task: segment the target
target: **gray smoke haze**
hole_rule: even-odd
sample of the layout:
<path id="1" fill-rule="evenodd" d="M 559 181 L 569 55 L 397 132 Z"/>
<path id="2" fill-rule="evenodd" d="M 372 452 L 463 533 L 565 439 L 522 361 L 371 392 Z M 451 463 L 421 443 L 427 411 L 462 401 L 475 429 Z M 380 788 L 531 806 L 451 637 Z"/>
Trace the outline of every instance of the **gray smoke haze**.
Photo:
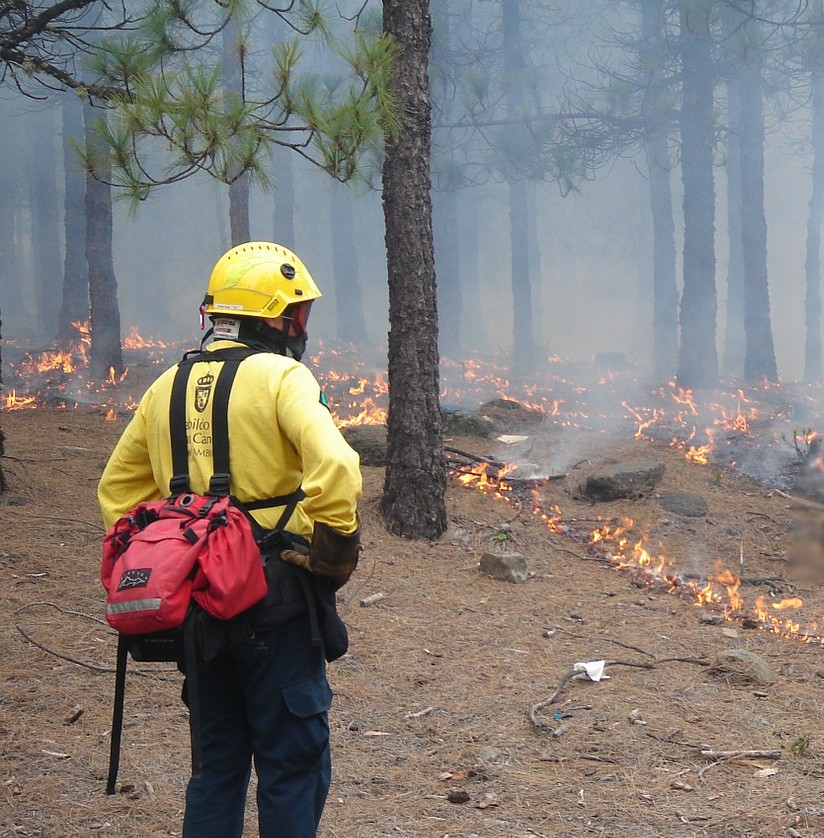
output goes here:
<path id="1" fill-rule="evenodd" d="M 535 327 L 540 357 L 557 355 L 576 363 L 589 362 L 602 353 L 620 353 L 643 374 L 652 368 L 652 235 L 646 162 L 635 150 L 592 172 L 593 179 L 577 180 L 574 190 L 563 198 L 557 182 L 530 182 L 531 225 L 538 252 L 532 255 Z M 115 260 L 124 333 L 133 324 L 144 337 L 197 336 L 197 311 L 212 264 L 228 245 L 227 188 L 204 177 L 157 190 L 132 216 L 124 202 L 116 205 Z M 5 88 L 0 97 L 0 214 L 4 218 L 0 231 L 0 296 L 7 339 L 49 341 L 51 336 L 38 333 L 38 306 L 34 291 L 33 219 L 37 201 L 31 190 L 33 161 L 30 138 L 38 136 L 37 155 L 50 155 L 59 174 L 63 154 L 75 155 L 59 135 L 58 95 L 45 102 L 32 102 Z M 459 191 L 459 221 L 455 238 L 438 246 L 459 253 L 462 313 L 443 303 L 439 312 L 442 332 L 460 329 L 463 356 L 508 356 L 519 348 L 513 345 L 508 187 L 497 174 Z M 765 185 L 772 326 L 781 378 L 798 379 L 803 374 L 804 264 L 812 159 L 808 142 L 790 142 L 782 126 L 774 118 L 768 123 Z M 325 295 L 312 313 L 311 341 L 338 339 L 331 191 L 342 187 L 293 154 L 294 204 L 290 209 L 280 202 L 280 173 L 274 171 L 275 194 L 252 193 L 252 238 L 276 239 L 277 215 L 291 211 L 295 233 L 294 247 L 308 265 Z M 601 35 L 586 23 L 601 7 L 599 2 L 558 6 L 556 23 L 544 49 L 525 39 L 522 53 L 531 64 L 530 91 L 546 107 L 557 108 L 562 89 L 571 78 L 595 75 L 581 63 Z M 379 360 L 388 328 L 383 223 L 379 192 L 358 184 L 352 188 L 353 243 L 366 326 L 361 345 Z M 717 142 L 715 234 L 719 356 L 723 349 L 728 242 L 723 139 Z M 474 14 L 482 32 L 500 46 L 500 35 L 494 27 L 499 4 L 452 3 L 450 15 L 453 41 L 465 43 L 481 35 L 460 33 L 462 14 Z M 676 153 L 673 149 L 672 189 L 679 277 L 683 242 L 682 193 Z M 490 152 L 481 142 L 458 137 L 462 165 L 487 166 Z M 613 22 L 628 29 L 638 24 L 632 4 L 612 4 Z M 62 179 L 58 176 L 48 198 L 55 203 L 60 224 L 53 234 L 62 243 Z M 792 121 L 802 139 L 809 133 L 810 110 L 802 105 L 793 112 Z M 724 88 L 718 81 L 719 121 L 723 121 Z M 442 261 L 438 266 L 441 285 L 447 284 Z M 456 46 L 452 53 L 457 73 L 460 57 Z M 500 72 L 492 60 L 484 72 Z"/>

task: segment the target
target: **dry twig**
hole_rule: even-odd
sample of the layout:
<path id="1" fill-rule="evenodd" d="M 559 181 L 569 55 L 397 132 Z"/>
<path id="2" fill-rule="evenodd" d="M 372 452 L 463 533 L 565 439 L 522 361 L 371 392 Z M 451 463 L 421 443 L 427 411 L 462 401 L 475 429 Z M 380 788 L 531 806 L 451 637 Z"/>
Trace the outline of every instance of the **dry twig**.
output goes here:
<path id="1" fill-rule="evenodd" d="M 16 614 L 28 609 L 39 606 L 47 606 L 53 608 L 66 615 L 82 617 L 98 623 L 102 625 L 107 625 L 105 620 L 83 612 L 66 609 L 50 601 L 33 601 L 18 608 L 15 612 Z"/>
<path id="2" fill-rule="evenodd" d="M 28 634 L 22 626 L 16 625 L 18 632 L 30 643 L 39 649 L 57 658 L 96 672 L 107 673 L 116 673 L 115 668 L 102 666 L 84 661 L 59 652 L 36 640 Z M 134 674 L 163 681 L 171 681 L 177 679 L 170 679 L 154 673 L 132 668 L 129 671 Z"/>
<path id="3" fill-rule="evenodd" d="M 529 711 L 529 718 L 534 727 L 541 730 L 551 727 L 543 720 L 539 719 L 537 714 L 546 707 L 556 703 L 565 685 L 575 677 L 584 674 L 574 669 L 564 674 L 558 684 L 549 697 L 533 705 Z M 685 657 L 669 657 L 647 662 L 642 662 L 615 660 L 605 660 L 605 668 L 612 666 L 621 666 L 651 670 L 664 663 L 678 662 L 704 666 L 709 666 L 710 662 L 704 659 Z"/>

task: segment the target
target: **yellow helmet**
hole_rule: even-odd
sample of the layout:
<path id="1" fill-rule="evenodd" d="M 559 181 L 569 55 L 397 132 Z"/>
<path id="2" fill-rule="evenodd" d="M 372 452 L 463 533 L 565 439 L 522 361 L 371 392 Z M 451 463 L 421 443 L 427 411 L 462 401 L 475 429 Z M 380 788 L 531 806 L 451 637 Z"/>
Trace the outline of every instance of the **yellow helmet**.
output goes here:
<path id="1" fill-rule="evenodd" d="M 213 267 L 202 309 L 205 314 L 232 317 L 272 318 L 281 316 L 289 305 L 307 302 L 321 297 L 321 293 L 302 261 L 290 250 L 280 245 L 267 242 L 248 242 L 234 247 L 225 253 Z"/>

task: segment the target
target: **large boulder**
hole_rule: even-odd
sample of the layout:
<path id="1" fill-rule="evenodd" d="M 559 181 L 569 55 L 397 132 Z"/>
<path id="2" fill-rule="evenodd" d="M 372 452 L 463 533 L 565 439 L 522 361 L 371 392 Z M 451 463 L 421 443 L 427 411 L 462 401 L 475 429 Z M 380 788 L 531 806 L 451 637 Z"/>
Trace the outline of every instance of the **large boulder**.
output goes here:
<path id="1" fill-rule="evenodd" d="M 362 466 L 386 467 L 387 461 L 387 429 L 385 425 L 358 425 L 343 429 L 342 433 L 349 444 L 360 456 L 360 462 Z"/>
<path id="2" fill-rule="evenodd" d="M 665 465 L 659 461 L 647 461 L 619 464 L 596 471 L 586 478 L 582 491 L 588 498 L 598 501 L 610 501 L 620 499 L 637 497 L 653 490 L 660 483 L 665 471 Z"/>

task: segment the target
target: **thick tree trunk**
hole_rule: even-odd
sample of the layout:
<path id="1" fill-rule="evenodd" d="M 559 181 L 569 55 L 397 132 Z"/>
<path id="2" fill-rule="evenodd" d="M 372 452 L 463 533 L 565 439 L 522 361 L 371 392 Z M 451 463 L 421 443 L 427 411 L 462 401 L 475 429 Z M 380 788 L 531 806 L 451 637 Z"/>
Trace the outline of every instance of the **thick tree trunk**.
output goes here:
<path id="1" fill-rule="evenodd" d="M 232 13 L 222 33 L 223 69 L 224 93 L 229 101 L 233 98 L 243 99 L 243 61 L 242 56 L 245 49 L 244 34 Z M 251 240 L 249 209 L 250 184 L 248 170 L 235 174 L 228 188 L 231 247 Z"/>
<path id="2" fill-rule="evenodd" d="M 713 122 L 714 82 L 708 0 L 680 0 L 680 48 L 682 64 L 683 102 L 680 115 L 681 151 L 684 215 L 683 288 L 680 314 L 681 340 L 677 378 L 682 387 L 711 388 L 718 384 L 718 361 L 716 343 L 717 309 L 714 238 L 715 200 L 713 173 L 714 126 Z"/>
<path id="3" fill-rule="evenodd" d="M 514 377 L 522 377 L 528 375 L 534 367 L 534 351 L 532 289 L 531 284 L 529 250 L 529 215 L 528 189 L 526 181 L 518 179 L 509 182 L 509 209 L 513 310 L 513 322 L 512 373 Z"/>
<path id="4" fill-rule="evenodd" d="M 104 379 L 114 370 L 115 375 L 121 375 L 123 368 L 119 304 L 113 257 L 113 229 L 111 188 L 107 182 L 111 180 L 111 161 L 99 139 L 95 124 L 98 117 L 92 107 L 86 106 L 84 111 L 86 152 L 92 168 L 86 175 L 86 256 L 89 273 L 90 327 L 91 338 L 90 355 L 90 373 L 93 378 Z"/>
<path id="5" fill-rule="evenodd" d="M 81 100 L 71 93 L 66 93 L 62 101 L 63 166 L 65 190 L 64 199 L 64 234 L 65 244 L 63 270 L 62 304 L 60 311 L 57 336 L 59 345 L 66 346 L 77 339 L 79 333 L 73 323 L 83 323 L 89 319 L 89 276 L 85 250 L 86 234 L 85 196 L 86 192 L 86 177 L 77 152 L 70 142 L 82 143 L 84 134 L 83 106 Z"/>
<path id="6" fill-rule="evenodd" d="M 291 148 L 277 145 L 273 148 L 272 159 L 274 192 L 273 215 L 273 241 L 293 250 L 297 247 L 295 231 L 295 189 L 293 160 L 295 155 Z M 281 43 L 295 36 L 294 30 L 277 14 L 269 14 L 271 39 L 274 44 Z"/>
<path id="7" fill-rule="evenodd" d="M 671 164 L 667 134 L 660 126 L 661 111 L 669 106 L 661 100 L 668 86 L 664 74 L 666 47 L 663 42 L 664 12 L 663 0 L 641 0 L 643 35 L 642 57 L 649 70 L 649 101 L 645 112 L 646 134 L 645 150 L 649 174 L 650 203 L 652 215 L 653 241 L 653 374 L 657 381 L 669 380 L 676 372 L 678 361 L 678 291 L 677 287 L 675 229 L 671 181 Z"/>
<path id="8" fill-rule="evenodd" d="M 541 257 L 538 203 L 538 186 L 533 183 L 528 183 L 527 187 L 528 225 L 528 248 L 527 252 L 529 268 L 529 274 L 531 278 L 532 302 L 531 321 L 532 333 L 533 358 L 535 363 L 548 355 L 543 345 L 544 341 L 542 316 L 543 271 Z"/>
<path id="9" fill-rule="evenodd" d="M 645 145 L 649 174 L 650 202 L 652 213 L 653 241 L 653 371 L 655 379 L 660 382 L 668 380 L 675 374 L 678 361 L 678 295 L 676 271 L 676 254 L 675 231 L 671 184 L 671 171 L 667 137 L 660 133 L 652 134 Z"/>
<path id="10" fill-rule="evenodd" d="M 250 191 L 249 186 L 249 172 L 245 171 L 229 185 L 229 208 L 231 247 L 251 240 L 249 206 Z"/>
<path id="11" fill-rule="evenodd" d="M 0 294 L 7 321 L 19 323 L 24 320 L 23 285 L 20 274 L 21 262 L 18 246 L 19 236 L 18 228 L 20 221 L 22 197 L 20 169 L 15 159 L 17 155 L 18 135 L 22 120 L 9 118 L 8 113 L 0 113 L 0 146 L 3 150 L 3 162 L 0 166 L 0 192 L 5 207 L 0 212 Z M 0 102 L 0 109 L 6 103 Z"/>
<path id="12" fill-rule="evenodd" d="M 273 164 L 275 168 L 274 185 L 273 241 L 293 250 L 296 248 L 295 221 L 295 190 L 293 166 L 292 160 L 293 152 L 285 147 L 278 146 L 273 155 Z"/>
<path id="13" fill-rule="evenodd" d="M 434 145 L 438 159 L 439 174 L 434 177 L 432 197 L 435 263 L 438 292 L 438 307 L 443 323 L 439 337 L 440 353 L 455 359 L 461 354 L 462 300 L 458 239 L 457 180 L 451 155 L 452 150 L 448 129 L 442 129 L 440 137 L 436 137 Z M 448 67 L 452 57 L 451 31 L 448 0 L 431 0 L 433 34 L 430 61 L 430 76 L 433 93 L 437 98 L 441 119 L 452 122 L 452 80 Z"/>
<path id="14" fill-rule="evenodd" d="M 409 538 L 428 539 L 438 538 L 448 526 L 444 499 L 446 478 L 439 395 L 438 322 L 432 231 L 430 185 L 431 120 L 428 75 L 428 56 L 431 33 L 428 0 L 383 0 L 383 28 L 398 41 L 400 53 L 395 71 L 396 88 L 401 124 L 399 133 L 386 137 L 383 171 L 383 199 L 389 285 L 389 340 L 388 371 L 390 392 L 388 426 L 388 461 L 380 510 L 390 531 Z"/>
<path id="15" fill-rule="evenodd" d="M 439 342 L 441 354 L 451 358 L 459 358 L 461 353 L 462 314 L 458 241 L 457 193 L 453 190 L 448 188 L 443 191 L 433 191 L 432 197 L 435 256 L 435 263 L 438 292 L 438 308 L 443 324 L 440 329 Z"/>
<path id="16" fill-rule="evenodd" d="M 6 488 L 5 474 L 4 473 L 2 459 L 5 453 L 4 447 L 5 439 L 4 432 L 0 426 L 0 493 L 2 493 Z M 2 385 L 3 381 L 2 376 L 2 319 L 0 319 L 0 392 L 2 392 Z"/>
<path id="17" fill-rule="evenodd" d="M 30 114 L 27 119 L 28 131 L 27 147 L 29 175 L 27 179 L 30 195 L 29 203 L 31 211 L 32 249 L 38 325 L 41 339 L 49 341 L 56 337 L 58 330 L 58 302 L 62 297 L 62 279 L 58 203 L 54 200 L 57 193 L 57 161 L 55 137 L 55 108 L 49 108 L 42 113 Z"/>
<path id="18" fill-rule="evenodd" d="M 765 130 L 760 71 L 754 55 L 741 64 L 741 110 L 740 135 L 741 161 L 741 226 L 745 274 L 744 303 L 746 346 L 744 377 L 750 381 L 777 381 L 777 368 L 771 324 L 767 264 L 767 227 L 764 203 L 764 156 Z"/>
<path id="19" fill-rule="evenodd" d="M 746 334 L 744 324 L 744 255 L 741 207 L 741 145 L 740 141 L 741 107 L 740 87 L 737 78 L 731 78 L 727 84 L 728 110 L 727 152 L 726 166 L 728 246 L 727 297 L 724 350 L 722 367 L 725 373 L 737 377 L 743 376 L 746 350 Z"/>
<path id="20" fill-rule="evenodd" d="M 458 214 L 459 226 L 458 245 L 460 252 L 461 285 L 465 292 L 462 296 L 462 341 L 463 349 L 468 352 L 489 351 L 488 338 L 481 303 L 482 293 L 480 271 L 480 253 L 481 245 L 479 212 L 480 190 L 475 188 L 462 189 L 458 196 Z"/>
<path id="21" fill-rule="evenodd" d="M 805 271 L 806 275 L 805 314 L 806 319 L 804 380 L 809 383 L 822 381 L 822 342 L 821 338 L 822 318 L 821 273 L 821 231 L 824 215 L 824 69 L 816 68 L 813 74 L 812 87 L 812 114 L 811 121 L 813 160 L 812 177 L 812 188 L 807 225 L 807 237 Z M 818 2 L 819 17 L 823 4 Z"/>
<path id="22" fill-rule="evenodd" d="M 339 339 L 362 347 L 369 342 L 369 338 L 364 318 L 362 302 L 362 294 L 354 235 L 353 215 L 354 209 L 350 186 L 333 181 L 332 185 L 330 223 L 336 310 L 337 334 Z"/>
<path id="23" fill-rule="evenodd" d="M 512 288 L 513 297 L 512 366 L 513 375 L 519 377 L 529 374 L 534 366 L 533 304 L 529 252 L 528 188 L 526 182 L 514 172 L 509 172 L 509 205 Z M 521 0 L 508 0 L 502 4 L 503 18 L 504 72 L 507 100 L 507 120 L 513 132 L 519 130 L 515 123 L 524 118 L 523 91 L 524 48 L 521 30 Z"/>

